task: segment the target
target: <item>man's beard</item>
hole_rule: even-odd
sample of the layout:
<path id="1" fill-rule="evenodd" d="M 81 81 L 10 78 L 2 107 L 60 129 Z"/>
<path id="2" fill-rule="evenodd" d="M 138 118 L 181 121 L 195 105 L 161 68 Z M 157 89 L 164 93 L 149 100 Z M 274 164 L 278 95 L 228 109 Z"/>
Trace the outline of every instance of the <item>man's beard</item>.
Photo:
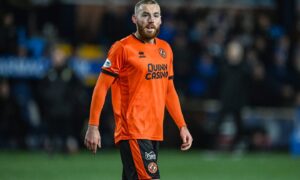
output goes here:
<path id="1" fill-rule="evenodd" d="M 144 27 L 140 25 L 137 22 L 137 29 L 141 37 L 139 37 L 143 40 L 148 41 L 155 38 L 159 33 L 159 26 L 158 28 L 154 27 L 154 29 L 155 29 L 153 33 L 147 33 L 146 30 L 147 32 L 146 26 Z"/>

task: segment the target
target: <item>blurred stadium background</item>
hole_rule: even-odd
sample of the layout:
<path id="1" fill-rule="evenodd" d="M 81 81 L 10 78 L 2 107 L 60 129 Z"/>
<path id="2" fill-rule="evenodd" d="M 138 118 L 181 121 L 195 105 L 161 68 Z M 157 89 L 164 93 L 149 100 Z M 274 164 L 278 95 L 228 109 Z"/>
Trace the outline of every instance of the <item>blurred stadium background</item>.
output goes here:
<path id="1" fill-rule="evenodd" d="M 175 82 L 185 117 L 194 138 L 193 152 L 179 153 L 178 149 L 180 141 L 177 129 L 167 113 L 165 123 L 165 140 L 162 144 L 161 167 L 163 179 L 239 179 L 295 179 L 299 178 L 300 155 L 300 4 L 298 0 L 158 0 L 162 7 L 163 23 L 159 37 L 169 42 L 173 48 L 175 65 Z M 0 0 L 0 179 L 118 179 L 122 171 L 118 153 L 114 147 L 113 140 L 114 121 L 110 102 L 106 104 L 101 115 L 102 123 L 101 127 L 103 150 L 95 156 L 86 153 L 82 144 L 87 123 L 91 94 L 101 66 L 105 60 L 107 51 L 113 42 L 133 32 L 136 27 L 130 22 L 136 0 Z M 233 120 L 240 115 L 242 120 L 242 131 L 238 132 Z M 233 54 L 241 54 L 240 62 L 230 61 L 230 53 L 226 50 L 230 48 Z M 232 108 L 237 114 L 227 115 L 224 106 Z M 239 143 L 232 149 L 235 134 L 239 135 Z M 222 119 L 217 132 L 215 125 Z"/>

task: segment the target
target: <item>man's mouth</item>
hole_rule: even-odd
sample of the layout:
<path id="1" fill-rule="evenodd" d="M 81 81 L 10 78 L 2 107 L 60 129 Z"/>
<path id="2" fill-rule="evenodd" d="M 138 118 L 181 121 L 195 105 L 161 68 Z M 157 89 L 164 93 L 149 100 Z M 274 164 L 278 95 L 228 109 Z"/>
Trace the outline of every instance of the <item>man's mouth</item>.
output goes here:
<path id="1" fill-rule="evenodd" d="M 155 26 L 153 25 L 147 25 L 146 28 L 148 30 L 155 30 Z"/>

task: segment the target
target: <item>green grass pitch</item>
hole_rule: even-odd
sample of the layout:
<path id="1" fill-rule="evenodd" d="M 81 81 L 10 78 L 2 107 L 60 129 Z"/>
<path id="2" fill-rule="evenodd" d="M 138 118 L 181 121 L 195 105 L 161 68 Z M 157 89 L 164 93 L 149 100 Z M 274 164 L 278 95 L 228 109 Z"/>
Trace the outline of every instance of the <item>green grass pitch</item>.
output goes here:
<path id="1" fill-rule="evenodd" d="M 248 154 L 241 156 L 234 156 L 230 154 L 214 154 L 196 150 L 186 152 L 182 152 L 175 150 L 161 149 L 159 156 L 159 164 L 162 180 L 246 180 L 299 180 L 300 176 L 300 158 L 293 158 L 288 154 L 261 153 L 257 154 Z M 12 152 L 4 151 L 0 152 L 0 180 L 121 180 L 121 164 L 119 154 L 117 150 L 101 150 L 95 155 L 85 151 L 74 155 L 70 155 L 66 156 L 57 154 L 50 157 L 46 154 L 42 152 Z"/>

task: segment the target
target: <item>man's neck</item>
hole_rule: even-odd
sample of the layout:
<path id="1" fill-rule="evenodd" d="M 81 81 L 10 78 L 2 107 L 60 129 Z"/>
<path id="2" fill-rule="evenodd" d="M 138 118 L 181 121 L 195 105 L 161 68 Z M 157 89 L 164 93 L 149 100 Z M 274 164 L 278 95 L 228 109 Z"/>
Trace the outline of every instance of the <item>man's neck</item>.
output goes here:
<path id="1" fill-rule="evenodd" d="M 155 39 L 154 38 L 147 40 L 143 39 L 139 33 L 137 32 L 134 33 L 134 34 L 136 37 L 137 38 L 145 43 L 154 44 L 155 44 Z"/>

